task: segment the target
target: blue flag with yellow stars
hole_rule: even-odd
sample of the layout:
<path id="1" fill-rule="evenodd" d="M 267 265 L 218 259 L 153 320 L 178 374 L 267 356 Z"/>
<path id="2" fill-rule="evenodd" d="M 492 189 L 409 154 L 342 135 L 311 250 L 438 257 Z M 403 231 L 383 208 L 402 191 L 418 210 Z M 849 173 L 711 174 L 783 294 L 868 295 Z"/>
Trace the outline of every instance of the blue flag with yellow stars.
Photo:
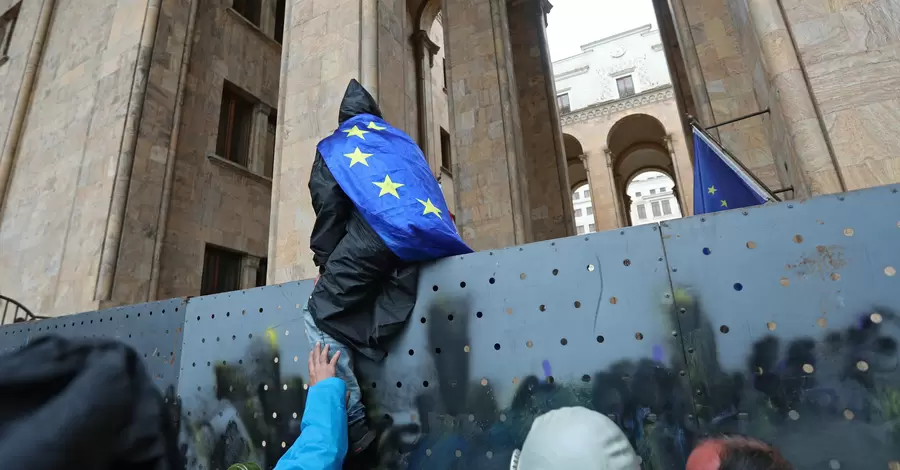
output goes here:
<path id="1" fill-rule="evenodd" d="M 473 252 L 462 240 L 452 220 L 441 190 L 417 144 L 405 133 L 391 126 L 380 118 L 369 114 L 361 114 L 344 121 L 337 130 L 318 144 L 318 150 L 335 179 L 373 229 L 396 255 L 406 261 L 424 261 Z"/>
<path id="2" fill-rule="evenodd" d="M 768 191 L 745 172 L 720 146 L 701 130 L 693 126 L 694 154 L 694 211 L 695 215 L 763 204 L 772 198 Z"/>

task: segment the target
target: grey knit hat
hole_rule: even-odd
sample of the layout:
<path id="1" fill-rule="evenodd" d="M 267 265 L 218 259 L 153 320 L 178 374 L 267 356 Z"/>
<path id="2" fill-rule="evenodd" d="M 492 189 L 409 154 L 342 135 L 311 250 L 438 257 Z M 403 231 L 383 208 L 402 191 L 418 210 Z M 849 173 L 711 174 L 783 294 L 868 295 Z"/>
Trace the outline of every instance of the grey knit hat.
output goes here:
<path id="1" fill-rule="evenodd" d="M 514 452 L 510 466 L 510 470 L 640 470 L 640 458 L 636 455 L 627 438 L 615 423 L 606 416 L 582 407 L 567 407 L 551 411 L 537 418 L 534 422 L 521 449 Z"/>

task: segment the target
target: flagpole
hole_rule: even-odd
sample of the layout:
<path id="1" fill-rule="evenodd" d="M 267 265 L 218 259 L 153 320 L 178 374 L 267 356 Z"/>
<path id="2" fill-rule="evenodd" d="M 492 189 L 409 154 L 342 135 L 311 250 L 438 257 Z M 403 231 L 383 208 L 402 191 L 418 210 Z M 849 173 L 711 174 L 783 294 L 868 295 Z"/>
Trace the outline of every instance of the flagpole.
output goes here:
<path id="1" fill-rule="evenodd" d="M 747 175 L 757 185 L 766 193 L 766 197 L 770 199 L 778 202 L 782 201 L 772 190 L 754 175 L 752 171 L 748 168 L 719 142 L 712 137 L 692 116 L 691 119 L 691 126 L 704 137 L 709 140 L 716 143 L 717 145 L 735 165 L 739 167 L 743 173 Z"/>

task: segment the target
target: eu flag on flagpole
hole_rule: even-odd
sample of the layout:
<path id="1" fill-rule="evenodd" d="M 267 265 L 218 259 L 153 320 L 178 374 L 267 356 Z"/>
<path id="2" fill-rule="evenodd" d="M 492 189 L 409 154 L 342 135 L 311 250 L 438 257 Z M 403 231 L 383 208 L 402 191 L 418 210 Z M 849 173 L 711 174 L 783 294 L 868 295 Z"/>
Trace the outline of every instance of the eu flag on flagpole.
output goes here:
<path id="1" fill-rule="evenodd" d="M 703 131 L 692 125 L 694 145 L 694 214 L 701 214 L 763 204 L 769 200 L 773 200 L 773 196 L 714 141 Z"/>

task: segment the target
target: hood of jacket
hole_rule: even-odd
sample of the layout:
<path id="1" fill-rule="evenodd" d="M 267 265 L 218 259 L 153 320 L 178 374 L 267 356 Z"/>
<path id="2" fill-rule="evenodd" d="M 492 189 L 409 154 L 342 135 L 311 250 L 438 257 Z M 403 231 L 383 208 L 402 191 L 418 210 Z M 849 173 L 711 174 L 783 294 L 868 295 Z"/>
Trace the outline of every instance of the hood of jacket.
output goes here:
<path id="1" fill-rule="evenodd" d="M 355 79 L 351 79 L 347 87 L 339 109 L 339 125 L 352 117 L 362 114 L 370 114 L 382 118 L 382 113 L 376 101 L 366 89 Z"/>

